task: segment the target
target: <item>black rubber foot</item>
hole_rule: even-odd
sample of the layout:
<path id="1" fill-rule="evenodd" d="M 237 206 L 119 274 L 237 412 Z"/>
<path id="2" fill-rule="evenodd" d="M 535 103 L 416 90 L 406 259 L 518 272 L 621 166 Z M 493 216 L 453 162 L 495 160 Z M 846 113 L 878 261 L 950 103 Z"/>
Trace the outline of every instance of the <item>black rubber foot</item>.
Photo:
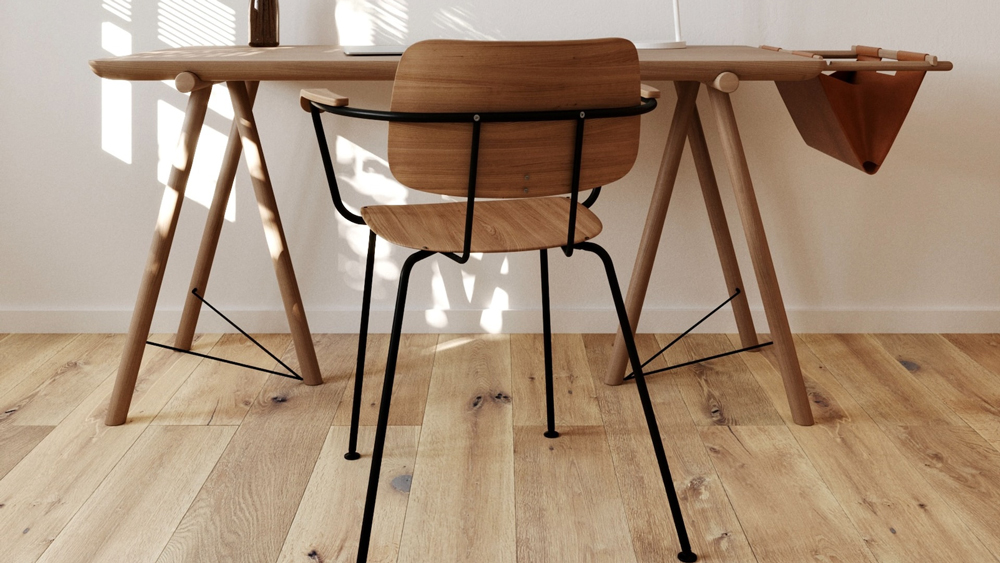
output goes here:
<path id="1" fill-rule="evenodd" d="M 344 455 L 345 460 L 357 460 L 361 457 L 360 453 L 356 452 L 349 452 Z"/>
<path id="2" fill-rule="evenodd" d="M 687 563 L 691 563 L 695 562 L 699 559 L 696 554 L 692 552 L 680 552 L 678 555 L 678 560 Z"/>
<path id="3" fill-rule="evenodd" d="M 552 430 L 553 431 L 548 431 L 544 432 L 544 436 L 547 438 L 553 439 L 559 437 L 560 435 L 558 431 Z"/>

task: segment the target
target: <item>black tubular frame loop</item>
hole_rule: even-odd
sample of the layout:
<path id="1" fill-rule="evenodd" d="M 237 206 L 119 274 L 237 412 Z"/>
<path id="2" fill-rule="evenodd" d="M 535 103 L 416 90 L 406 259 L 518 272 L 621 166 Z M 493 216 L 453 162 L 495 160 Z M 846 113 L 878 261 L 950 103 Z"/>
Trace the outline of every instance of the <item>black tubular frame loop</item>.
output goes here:
<path id="1" fill-rule="evenodd" d="M 601 192 L 602 187 L 598 186 L 598 187 L 592 189 L 588 196 L 582 204 L 584 207 L 589 208 L 596 202 Z"/>
<path id="2" fill-rule="evenodd" d="M 650 112 L 658 106 L 655 99 L 641 97 L 638 105 L 625 107 L 578 110 L 524 111 L 508 112 L 405 112 L 374 110 L 344 106 L 331 106 L 310 100 L 310 110 L 333 202 L 338 212 L 347 220 L 356 224 L 365 224 L 364 218 L 346 208 L 342 200 L 332 164 L 332 159 L 320 116 L 322 112 L 349 117 L 380 121 L 407 123 L 470 123 L 472 127 L 472 148 L 470 162 L 463 249 L 461 255 L 450 252 L 439 253 L 460 264 L 466 263 L 471 255 L 471 244 L 478 164 L 481 123 L 561 121 L 576 120 L 574 155 L 568 224 L 567 243 L 561 249 L 567 257 L 572 256 L 575 245 L 576 219 L 579 196 L 585 121 L 591 119 L 637 116 Z M 601 189 L 599 185 L 593 188 L 583 205 L 588 208 L 596 201 Z"/>
<path id="3" fill-rule="evenodd" d="M 577 208 L 580 184 L 580 176 L 582 164 L 582 154 L 586 113 L 581 110 L 576 120 L 574 156 L 568 226 L 567 243 L 563 250 L 564 254 L 568 257 L 572 256 L 575 241 Z"/>
<path id="4" fill-rule="evenodd" d="M 363 218 L 359 215 L 349 210 L 342 201 L 335 173 L 333 169 L 332 160 L 327 140 L 320 116 L 321 110 L 313 106 L 310 111 L 316 134 L 320 152 L 331 195 L 334 205 L 337 210 L 344 218 L 353 223 L 360 225 L 366 224 Z"/>
<path id="5" fill-rule="evenodd" d="M 475 121 L 488 122 L 519 122 L 576 120 L 580 118 L 581 112 L 585 113 L 587 119 L 619 117 L 623 117 L 646 114 L 656 108 L 657 100 L 650 98 L 642 98 L 639 105 L 625 107 L 576 110 L 523 111 L 511 112 L 405 112 L 367 109 L 348 106 L 331 106 L 310 100 L 310 106 L 323 112 L 350 117 L 380 121 L 408 123 L 470 123 Z"/>

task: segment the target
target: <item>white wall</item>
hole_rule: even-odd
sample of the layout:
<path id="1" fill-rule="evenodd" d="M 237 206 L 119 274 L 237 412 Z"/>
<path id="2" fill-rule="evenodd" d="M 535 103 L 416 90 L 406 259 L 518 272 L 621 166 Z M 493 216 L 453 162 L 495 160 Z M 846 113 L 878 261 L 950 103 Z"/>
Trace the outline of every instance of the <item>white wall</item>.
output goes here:
<path id="1" fill-rule="evenodd" d="M 1000 112 L 997 108 L 1000 4 L 990 0 L 845 2 L 687 0 L 682 7 L 685 39 L 692 44 L 769 44 L 800 48 L 844 48 L 857 43 L 935 53 L 955 63 L 954 72 L 929 74 L 890 155 L 878 175 L 869 177 L 804 145 L 772 84 L 742 83 L 734 101 L 792 327 L 796 331 L 1000 331 L 1000 158 Z M 102 149 L 102 81 L 90 72 L 86 60 L 102 56 L 102 26 L 108 21 L 131 36 L 132 51 L 163 48 L 181 32 L 158 33 L 156 1 L 137 2 L 127 22 L 101 5 L 129 6 L 128 0 L 37 2 L 4 0 L 0 6 L 0 226 L 0 331 L 125 331 L 135 298 L 161 193 L 157 172 L 161 137 L 168 156 L 185 98 L 164 83 L 138 83 L 110 108 L 105 116 L 125 115 L 117 127 L 132 137 L 104 139 L 128 163 Z M 330 205 L 309 120 L 296 106 L 297 84 L 265 83 L 257 105 L 259 127 L 313 331 L 356 331 L 366 235 L 339 219 Z M 460 268 L 444 259 L 421 263 L 413 277 L 407 329 L 458 332 L 487 330 L 540 331 L 537 256 L 487 256 Z M 682 329 L 727 297 L 690 157 L 685 155 L 640 329 L 672 332 Z M 236 185 L 235 222 L 226 224 L 208 294 L 211 301 L 251 330 L 285 331 L 284 314 L 244 166 Z M 607 228 L 599 239 L 616 259 L 620 281 L 627 283 L 674 101 L 669 83 L 659 110 L 644 118 L 640 162 L 627 178 L 606 190 L 596 208 Z M 426 201 L 387 179 L 384 126 L 332 119 L 328 132 L 342 137 L 336 155 L 347 202 L 355 206 L 376 201 Z M 555 330 L 610 331 L 615 321 L 598 260 L 584 255 L 567 261 L 557 253 L 551 257 Z M 170 332 L 175 329 L 207 210 L 191 199 L 185 204 L 153 329 Z M 283 2 L 281 37 L 283 43 L 337 43 L 334 2 Z M 245 1 L 168 0 L 179 9 L 160 6 L 166 16 L 185 19 L 184 3 L 217 5 L 208 28 L 189 33 L 242 43 L 246 40 Z M 380 246 L 373 331 L 388 331 L 396 273 L 406 251 Z M 715 164 L 753 307 L 765 325 L 722 157 Z M 360 106 L 387 106 L 389 83 L 339 83 L 334 88 Z M 224 92 L 220 92 L 202 138 L 219 143 L 229 126 Z M 203 152 L 189 193 L 209 191 L 216 161 Z M 703 94 L 701 106 L 711 149 L 721 156 L 714 122 Z M 721 313 L 707 330 L 734 330 L 730 315 Z M 203 330 L 225 328 L 204 314 Z M 590 0 L 594 14 L 615 4 Z"/>

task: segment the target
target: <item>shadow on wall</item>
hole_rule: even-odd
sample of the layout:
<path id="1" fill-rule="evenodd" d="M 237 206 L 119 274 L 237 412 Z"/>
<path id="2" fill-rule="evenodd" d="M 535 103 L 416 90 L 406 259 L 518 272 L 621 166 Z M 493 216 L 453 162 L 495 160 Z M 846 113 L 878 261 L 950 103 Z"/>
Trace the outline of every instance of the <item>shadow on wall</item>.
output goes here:
<path id="1" fill-rule="evenodd" d="M 101 0 L 103 20 L 100 25 L 101 45 L 108 56 L 120 56 L 142 51 L 188 46 L 244 44 L 245 30 L 245 0 L 159 0 L 153 4 L 124 0 Z M 165 186 L 173 162 L 187 98 L 175 90 L 172 81 L 165 81 L 152 91 L 153 99 L 135 103 L 133 84 L 127 81 L 101 80 L 101 147 L 106 153 L 127 164 L 133 164 L 133 140 L 152 137 L 148 132 L 134 130 L 133 107 L 156 107 L 157 181 Z M 426 324 L 442 331 L 449 327 L 448 312 L 452 307 L 483 309 L 479 326 L 491 334 L 503 331 L 502 312 L 509 307 L 508 293 L 498 285 L 510 271 L 507 257 L 478 255 L 462 268 L 450 263 L 443 266 L 433 260 L 416 271 L 411 286 L 430 286 L 431 303 L 424 314 Z M 412 192 L 393 180 L 386 161 L 374 151 L 342 135 L 330 135 L 336 170 L 345 201 L 354 208 L 372 204 L 405 204 L 413 195 L 418 202 L 440 201 L 440 197 Z M 210 205 L 233 118 L 233 113 L 226 85 L 215 85 L 185 196 L 206 208 Z M 343 0 L 336 3 L 336 30 L 345 43 L 406 42 L 408 13 L 406 1 Z M 341 285 L 355 291 L 360 304 L 369 229 L 337 219 L 337 269 Z M 394 297 L 400 262 L 408 252 L 381 240 L 376 249 L 374 308 Z M 473 29 L 462 7 L 432 16 L 445 33 L 489 38 Z M 283 27 L 301 27 L 304 35 L 320 37 L 326 43 L 333 26 L 322 25 L 322 18 L 308 18 L 286 12 Z M 302 164 L 321 170 L 313 138 L 302 139 L 303 148 L 312 156 Z M 244 190 L 235 188 L 226 210 L 226 220 L 236 222 L 236 194 Z M 284 43 L 309 42 L 296 40 L 294 33 L 282 33 Z M 134 162 L 141 169 L 153 168 L 150 162 Z"/>

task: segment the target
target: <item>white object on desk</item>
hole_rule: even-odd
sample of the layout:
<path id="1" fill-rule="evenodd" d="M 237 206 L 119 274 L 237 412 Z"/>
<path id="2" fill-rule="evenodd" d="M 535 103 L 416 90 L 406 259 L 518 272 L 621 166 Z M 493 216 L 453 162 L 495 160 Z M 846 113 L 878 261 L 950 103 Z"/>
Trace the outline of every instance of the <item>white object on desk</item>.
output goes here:
<path id="1" fill-rule="evenodd" d="M 686 42 L 682 39 L 680 23 L 679 0 L 673 0 L 673 17 L 675 36 L 675 40 L 671 42 L 634 42 L 637 49 L 665 49 L 686 48 Z"/>
<path id="2" fill-rule="evenodd" d="M 357 56 L 380 56 L 402 55 L 403 51 L 410 45 L 345 45 L 341 47 L 346 55 Z"/>

